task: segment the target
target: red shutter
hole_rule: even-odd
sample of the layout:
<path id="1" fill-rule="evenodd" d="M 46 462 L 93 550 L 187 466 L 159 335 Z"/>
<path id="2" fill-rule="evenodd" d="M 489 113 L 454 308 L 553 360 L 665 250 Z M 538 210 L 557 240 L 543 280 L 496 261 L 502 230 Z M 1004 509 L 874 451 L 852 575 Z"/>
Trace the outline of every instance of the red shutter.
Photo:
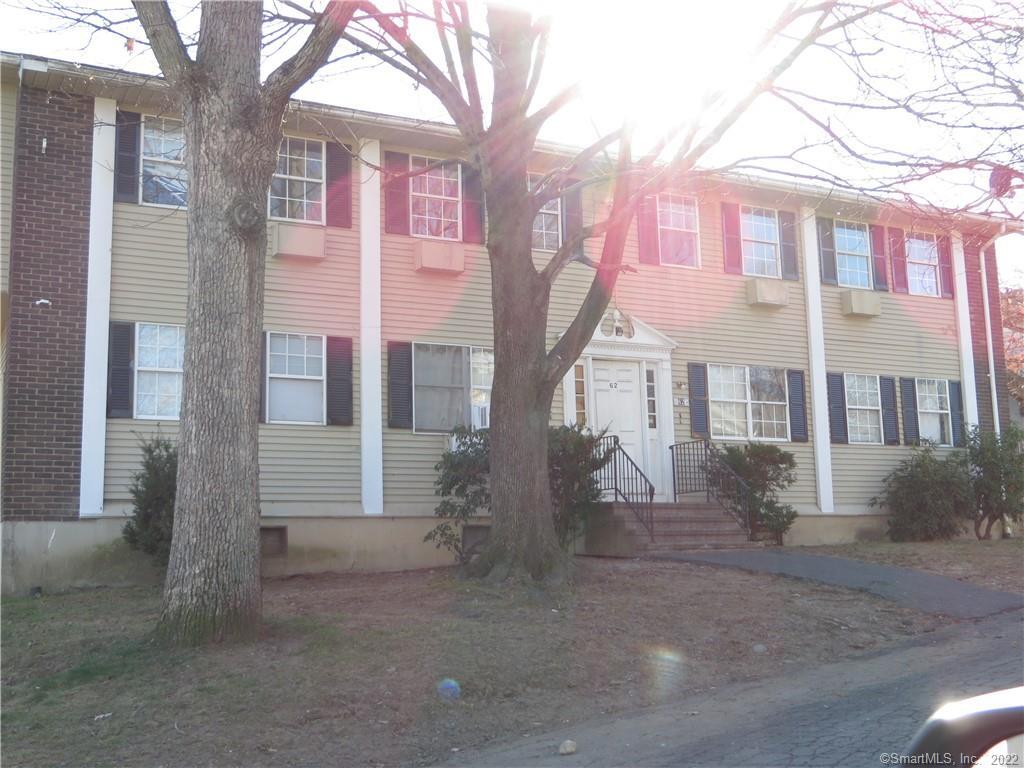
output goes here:
<path id="1" fill-rule="evenodd" d="M 908 293 L 908 282 L 906 260 L 906 248 L 904 230 L 897 228 L 889 228 L 887 231 L 891 258 L 893 291 L 900 293 Z"/>
<path id="2" fill-rule="evenodd" d="M 485 243 L 484 220 L 484 197 L 479 170 L 467 163 L 461 163 L 462 189 L 462 241 L 468 243 L 481 244 Z"/>
<path id="3" fill-rule="evenodd" d="M 335 227 L 352 228 L 352 158 L 347 148 L 340 144 L 329 142 L 326 146 L 326 212 L 325 221 L 327 226 Z"/>
<path id="4" fill-rule="evenodd" d="M 646 196 L 640 200 L 637 215 L 638 254 L 639 262 L 645 264 L 660 264 L 660 250 L 657 211 L 657 196 Z"/>
<path id="5" fill-rule="evenodd" d="M 721 203 L 722 212 L 723 232 L 724 271 L 728 273 L 742 274 L 743 266 L 740 220 L 740 208 L 737 203 Z"/>
<path id="6" fill-rule="evenodd" d="M 885 228 L 880 225 L 870 225 L 869 230 L 871 252 L 872 256 L 874 289 L 878 291 L 888 291 L 888 269 L 885 246 Z"/>
<path id="7" fill-rule="evenodd" d="M 938 261 L 938 271 L 940 295 L 945 298 L 953 298 L 954 294 L 954 281 L 952 261 L 951 244 L 950 238 L 947 234 L 937 238 Z"/>
<path id="8" fill-rule="evenodd" d="M 409 173 L 410 167 L 408 154 L 395 152 L 385 152 L 384 165 L 385 174 L 384 185 L 385 207 L 385 232 L 393 234 L 409 235 L 410 231 L 409 212 L 409 178 L 404 175 Z M 404 176 L 401 178 L 393 178 L 400 175 Z"/>

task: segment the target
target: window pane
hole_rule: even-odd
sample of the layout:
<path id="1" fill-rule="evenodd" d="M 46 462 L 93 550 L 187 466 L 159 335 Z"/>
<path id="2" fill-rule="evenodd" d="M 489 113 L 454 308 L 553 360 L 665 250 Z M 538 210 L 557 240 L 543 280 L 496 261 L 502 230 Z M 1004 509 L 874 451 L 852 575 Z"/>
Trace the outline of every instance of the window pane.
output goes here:
<path id="1" fill-rule="evenodd" d="M 836 250 L 846 253 L 868 256 L 870 252 L 869 248 L 868 231 L 866 225 L 840 221 L 836 221 L 834 227 Z"/>
<path id="2" fill-rule="evenodd" d="M 774 277 L 778 276 L 778 269 L 777 246 L 773 244 L 743 240 L 742 245 L 744 274 Z"/>
<path id="3" fill-rule="evenodd" d="M 910 293 L 934 296 L 939 296 L 937 274 L 937 267 L 923 264 L 918 264 L 907 262 L 907 269 Z"/>
<path id="4" fill-rule="evenodd" d="M 754 438 L 787 440 L 789 436 L 788 431 L 788 419 L 787 406 L 780 404 L 753 403 L 751 407 L 752 411 L 753 431 Z"/>
<path id="5" fill-rule="evenodd" d="M 749 369 L 751 396 L 752 401 L 766 401 L 780 403 L 786 403 L 786 390 L 785 373 L 783 369 L 751 366 Z"/>
<path id="6" fill-rule="evenodd" d="M 938 265 L 938 257 L 936 241 L 934 237 L 929 235 L 909 235 L 906 240 L 907 252 L 907 260 L 935 265 Z"/>
<path id="7" fill-rule="evenodd" d="M 870 259 L 866 256 L 837 252 L 838 281 L 842 286 L 868 288 L 872 288 L 872 278 L 870 264 Z"/>
<path id="8" fill-rule="evenodd" d="M 164 418 L 175 419 L 179 418 L 181 395 L 181 373 L 173 372 L 139 371 L 136 380 L 136 416 L 146 418 Z"/>
<path id="9" fill-rule="evenodd" d="M 877 444 L 882 442 L 880 411 L 876 410 L 855 409 L 851 408 L 848 412 L 848 421 L 849 439 L 851 443 L 873 443 Z"/>
<path id="10" fill-rule="evenodd" d="M 414 349 L 414 375 L 417 386 L 421 385 L 465 387 L 468 383 L 468 359 L 469 349 L 465 347 L 427 344 L 415 344 Z"/>
<path id="11" fill-rule="evenodd" d="M 743 438 L 747 437 L 746 405 L 742 403 L 736 403 L 716 402 L 712 401 L 710 405 L 712 437 L 732 437 Z"/>
<path id="12" fill-rule="evenodd" d="M 188 188 L 187 171 L 183 165 L 149 160 L 144 160 L 142 168 L 142 198 L 145 203 L 173 206 L 184 206 L 187 202 L 187 194 Z"/>
<path id="13" fill-rule="evenodd" d="M 660 259 L 662 264 L 668 264 L 690 266 L 697 266 L 697 233 L 662 228 L 659 232 L 660 236 Z"/>
<path id="14" fill-rule="evenodd" d="M 422 431 L 432 431 L 449 432 L 456 426 L 464 426 L 466 422 L 466 390 L 461 387 L 441 387 L 427 386 L 417 383 L 415 390 L 415 429 Z"/>
<path id="15" fill-rule="evenodd" d="M 865 375 L 847 374 L 845 380 L 847 403 L 848 407 L 855 407 L 878 408 L 880 404 L 878 388 L 878 381 L 876 377 Z"/>
<path id="16" fill-rule="evenodd" d="M 321 381 L 283 378 L 270 378 L 268 385 L 268 416 L 270 421 L 282 421 L 323 424 L 323 386 Z"/>
<path id="17" fill-rule="evenodd" d="M 922 440 L 927 440 L 937 445 L 951 445 L 949 426 L 948 415 L 943 413 L 919 413 L 919 424 L 920 436 Z"/>
<path id="18" fill-rule="evenodd" d="M 747 397 L 746 386 L 746 370 L 743 366 L 709 365 L 708 369 L 710 398 L 714 400 L 740 400 L 745 401 Z"/>

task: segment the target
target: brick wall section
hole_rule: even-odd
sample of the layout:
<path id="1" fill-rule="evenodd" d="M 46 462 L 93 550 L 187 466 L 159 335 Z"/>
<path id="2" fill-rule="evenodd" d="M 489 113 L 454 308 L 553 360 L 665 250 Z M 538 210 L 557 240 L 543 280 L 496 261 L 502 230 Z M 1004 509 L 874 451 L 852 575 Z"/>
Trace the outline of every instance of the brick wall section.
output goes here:
<path id="1" fill-rule="evenodd" d="M 19 94 L 14 165 L 15 180 L 11 230 L 10 319 L 4 391 L 2 509 L 3 520 L 77 520 L 79 491 L 92 141 L 94 115 L 92 98 L 22 87 Z M 35 307 L 36 299 L 49 299 L 51 305 Z M 41 151 L 44 137 L 47 143 L 45 154 Z"/>
<path id="2" fill-rule="evenodd" d="M 994 426 L 990 387 L 979 250 L 982 238 L 965 237 L 965 261 L 974 363 L 979 412 L 979 422 L 982 429 L 992 431 Z M 994 247 L 990 247 L 985 251 L 993 350 L 995 368 L 1000 425 L 1004 428 L 1009 422 L 1009 404 L 997 270 Z"/>

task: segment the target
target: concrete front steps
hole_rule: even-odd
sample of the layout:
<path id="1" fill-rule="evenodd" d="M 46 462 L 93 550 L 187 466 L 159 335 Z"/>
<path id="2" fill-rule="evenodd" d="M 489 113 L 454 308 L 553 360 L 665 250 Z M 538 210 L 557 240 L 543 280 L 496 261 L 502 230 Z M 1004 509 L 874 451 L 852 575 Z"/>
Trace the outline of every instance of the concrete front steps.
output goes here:
<path id="1" fill-rule="evenodd" d="M 654 540 L 629 507 L 619 503 L 604 504 L 601 511 L 591 519 L 585 539 L 586 554 L 610 556 L 631 557 L 651 552 L 681 550 L 751 548 L 761 547 L 762 543 L 749 541 L 747 534 L 732 516 L 716 503 L 700 500 L 677 503 L 657 503 L 653 504 Z"/>

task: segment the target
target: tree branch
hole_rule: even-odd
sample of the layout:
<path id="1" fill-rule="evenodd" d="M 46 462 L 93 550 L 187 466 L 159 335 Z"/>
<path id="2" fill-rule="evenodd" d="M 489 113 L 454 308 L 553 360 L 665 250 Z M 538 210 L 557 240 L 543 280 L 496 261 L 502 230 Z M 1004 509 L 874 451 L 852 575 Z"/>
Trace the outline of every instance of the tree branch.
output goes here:
<path id="1" fill-rule="evenodd" d="M 165 0 L 131 0 L 138 18 L 145 31 L 152 50 L 164 76 L 172 86 L 180 86 L 189 75 L 193 63 L 188 53 L 168 4 Z"/>

